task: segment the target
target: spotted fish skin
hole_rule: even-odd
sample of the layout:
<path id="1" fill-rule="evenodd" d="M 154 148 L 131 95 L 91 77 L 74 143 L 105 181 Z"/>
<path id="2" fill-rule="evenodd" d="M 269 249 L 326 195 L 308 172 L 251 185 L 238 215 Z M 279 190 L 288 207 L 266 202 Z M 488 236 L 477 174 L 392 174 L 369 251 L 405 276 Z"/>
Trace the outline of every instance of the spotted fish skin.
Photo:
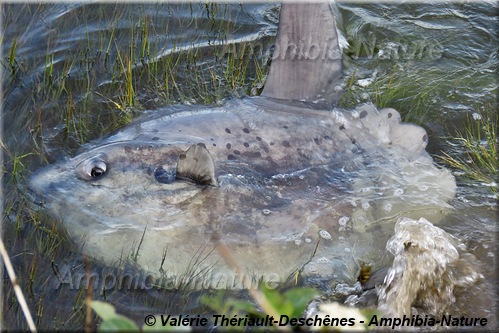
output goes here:
<path id="1" fill-rule="evenodd" d="M 218 170 L 228 163 L 243 163 L 266 175 L 270 175 L 297 170 L 315 165 L 332 163 L 336 160 L 344 162 L 376 150 L 385 149 L 387 154 L 396 149 L 406 150 L 411 148 L 411 154 L 405 154 L 405 158 L 414 159 L 424 156 L 427 142 L 426 132 L 421 127 L 401 123 L 399 114 L 394 109 L 391 114 L 397 113 L 392 117 L 399 120 L 389 123 L 387 116 L 378 112 L 372 104 L 362 105 L 352 112 L 338 109 L 328 110 L 318 110 L 296 103 L 282 103 L 268 98 L 246 98 L 243 102 L 236 100 L 228 101 L 225 106 L 204 109 L 197 112 L 180 112 L 133 125 L 109 137 L 106 142 L 130 141 L 159 142 L 174 143 L 186 149 L 192 144 L 203 143 L 213 157 Z M 401 146 L 389 139 L 391 131 L 405 132 L 405 137 L 413 139 Z"/>
<path id="2" fill-rule="evenodd" d="M 424 148 L 427 138 L 425 131 L 417 126 L 387 119 L 389 113 L 397 120 L 397 111 L 380 112 L 371 104 L 362 105 L 353 110 L 322 110 L 299 103 L 283 103 L 267 98 L 260 97 L 226 101 L 223 106 L 190 108 L 164 114 L 160 111 L 151 119 L 138 121 L 97 143 L 73 158 L 44 168 L 31 177 L 30 187 L 43 198 L 43 207 L 62 222 L 73 240 L 80 242 L 85 253 L 110 265 L 120 261 L 120 254 L 132 252 L 143 237 L 138 266 L 157 275 L 162 264 L 167 265 L 174 276 L 191 276 L 193 265 L 210 275 L 204 280 L 213 282 L 215 272 L 228 276 L 234 273 L 214 251 L 213 235 L 217 235 L 231 250 L 242 267 L 256 276 L 272 278 L 282 282 L 306 264 L 311 267 L 307 274 L 320 275 L 354 271 L 351 261 L 334 259 L 334 265 L 327 261 L 346 252 L 335 248 L 347 231 L 371 217 L 378 219 L 396 211 L 384 212 L 381 193 L 387 192 L 387 202 L 406 214 L 415 206 L 410 196 L 394 202 L 392 184 L 399 187 L 405 176 L 400 170 L 410 175 L 422 173 L 407 170 L 411 168 L 432 172 L 428 183 L 437 188 L 446 187 L 434 180 L 448 179 L 449 188 L 437 194 L 442 201 L 453 195 L 453 178 L 436 168 Z M 377 202 L 371 213 L 359 199 L 358 189 L 375 187 L 381 184 L 374 197 Z M 199 150 L 208 166 L 180 166 L 179 160 L 198 159 Z M 390 133 L 402 133 L 411 138 L 398 141 Z M 178 177 L 179 166 L 181 175 L 187 167 L 192 177 Z M 319 262 L 310 264 L 310 253 L 316 253 Z M 163 255 L 168 248 L 170 253 L 164 260 Z M 193 146 L 198 153 L 188 153 Z M 314 249 L 319 239 L 322 246 Z"/>

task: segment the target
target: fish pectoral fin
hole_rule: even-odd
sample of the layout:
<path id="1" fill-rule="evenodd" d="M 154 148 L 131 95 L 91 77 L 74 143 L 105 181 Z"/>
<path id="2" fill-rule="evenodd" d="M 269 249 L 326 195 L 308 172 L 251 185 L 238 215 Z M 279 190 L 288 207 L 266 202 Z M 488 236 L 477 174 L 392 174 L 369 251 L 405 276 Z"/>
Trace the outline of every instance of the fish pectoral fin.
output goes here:
<path id="1" fill-rule="evenodd" d="M 213 159 L 203 143 L 199 143 L 192 146 L 184 153 L 179 156 L 177 163 L 176 179 L 189 180 L 201 185 L 206 185 L 219 186 L 215 177 L 215 168 Z"/>

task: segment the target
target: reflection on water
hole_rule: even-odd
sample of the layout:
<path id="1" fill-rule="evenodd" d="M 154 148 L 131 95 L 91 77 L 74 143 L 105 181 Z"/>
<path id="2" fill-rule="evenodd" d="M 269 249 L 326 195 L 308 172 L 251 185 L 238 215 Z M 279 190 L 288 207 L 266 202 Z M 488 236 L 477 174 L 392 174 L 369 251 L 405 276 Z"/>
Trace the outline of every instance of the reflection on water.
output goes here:
<path id="1" fill-rule="evenodd" d="M 40 328 L 56 327 L 81 328 L 83 322 L 80 278 L 85 274 L 79 253 L 52 228 L 52 219 L 27 208 L 22 187 L 31 170 L 66 155 L 72 155 L 80 145 L 120 127 L 142 111 L 177 103 L 211 103 L 229 95 L 258 94 L 270 59 L 272 39 L 275 34 L 279 7 L 272 4 L 135 4 L 51 4 L 19 4 L 3 5 L 2 67 L 4 135 L 3 141 L 6 146 L 5 209 L 5 239 L 25 284 L 30 307 L 38 310 L 37 320 Z M 497 109 L 497 18 L 493 15 L 497 5 L 493 2 L 452 3 L 433 4 L 341 4 L 342 29 L 350 43 L 344 60 L 346 96 L 342 102 L 349 107 L 369 99 L 380 107 L 393 107 L 401 112 L 404 120 L 421 124 L 430 135 L 428 151 L 434 155 L 455 149 L 444 138 L 462 127 L 467 115 Z M 450 307 L 455 313 L 475 317 L 480 316 L 495 320 L 494 284 L 495 286 L 497 197 L 487 187 L 458 178 L 457 196 L 449 203 L 453 209 L 440 221 L 430 221 L 467 245 L 462 251 L 483 277 L 476 283 L 454 293 L 456 300 Z M 101 279 L 97 294 L 117 305 L 118 310 L 142 322 L 144 314 L 151 312 L 196 313 L 198 294 L 166 292 L 149 287 L 147 275 L 135 286 L 120 288 L 106 276 L 122 277 L 131 272 L 102 267 L 96 262 L 91 265 Z M 391 266 L 393 258 L 382 250 L 393 232 L 393 219 L 390 228 L 365 228 L 372 236 L 372 243 L 357 245 L 368 247 L 377 243 L 377 250 L 369 264 L 375 267 Z M 6 327 L 12 328 L 24 325 L 7 284 L 5 315 Z M 329 291 L 335 284 L 334 278 L 316 283 Z"/>

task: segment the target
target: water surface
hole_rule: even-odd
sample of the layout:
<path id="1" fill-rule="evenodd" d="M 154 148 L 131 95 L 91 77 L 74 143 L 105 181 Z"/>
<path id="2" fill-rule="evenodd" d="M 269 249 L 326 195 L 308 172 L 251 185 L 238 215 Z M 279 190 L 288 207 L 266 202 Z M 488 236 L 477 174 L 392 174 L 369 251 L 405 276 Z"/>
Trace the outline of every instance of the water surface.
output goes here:
<path id="1" fill-rule="evenodd" d="M 66 156 L 72 156 L 81 145 L 123 126 L 136 116 L 173 104 L 202 104 L 219 103 L 224 98 L 260 94 L 271 59 L 272 45 L 277 26 L 279 6 L 274 4 L 99 4 L 57 3 L 53 4 L 3 4 L 2 66 L 4 138 L 4 238 L 30 305 L 34 310 L 39 328 L 84 328 L 84 269 L 80 252 L 42 211 L 32 211 L 24 194 L 27 177 L 37 168 Z M 425 128 L 430 137 L 429 153 L 441 157 L 442 151 L 464 156 L 464 148 L 449 137 L 462 130 L 468 120 L 497 112 L 497 22 L 495 2 L 448 2 L 435 4 L 376 4 L 340 3 L 341 27 L 351 46 L 344 51 L 345 96 L 339 105 L 351 106 L 370 100 L 380 107 L 392 107 L 400 111 L 404 120 L 414 122 Z M 491 191 L 491 185 L 468 180 L 462 174 L 456 173 L 458 184 L 456 198 L 449 203 L 454 209 L 440 221 L 432 221 L 465 244 L 468 252 L 475 256 L 484 279 L 471 290 L 458 292 L 454 313 L 485 317 L 495 321 L 494 285 L 496 280 L 497 192 Z M 151 288 L 146 276 L 140 282 L 143 288 L 119 287 L 105 276 L 133 276 L 133 266 L 121 271 L 92 262 L 92 271 L 100 279 L 94 297 L 114 302 L 119 311 L 141 322 L 146 313 L 199 313 L 198 292 L 180 292 Z M 4 302 L 5 327 L 12 329 L 26 327 L 10 286 L 5 283 Z M 376 252 L 383 256 L 384 245 L 391 235 L 384 230 L 367 230 L 379 240 Z M 336 282 L 332 279 L 315 283 L 325 290 L 331 290 Z M 368 263 L 378 268 L 391 262 L 387 254 L 384 259 Z"/>

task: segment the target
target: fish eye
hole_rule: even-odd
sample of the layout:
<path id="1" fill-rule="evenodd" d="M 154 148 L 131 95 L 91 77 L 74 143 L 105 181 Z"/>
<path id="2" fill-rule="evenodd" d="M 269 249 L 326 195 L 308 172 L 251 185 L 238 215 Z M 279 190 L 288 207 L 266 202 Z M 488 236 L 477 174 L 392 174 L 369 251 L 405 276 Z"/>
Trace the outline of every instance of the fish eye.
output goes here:
<path id="1" fill-rule="evenodd" d="M 107 169 L 107 164 L 105 160 L 108 157 L 104 154 L 100 154 L 96 156 L 86 160 L 81 163 L 77 166 L 77 172 L 80 177 L 85 180 L 93 180 L 97 179 L 101 177 L 106 173 Z"/>
<path id="2" fill-rule="evenodd" d="M 93 178 L 97 178 L 104 174 L 106 170 L 106 166 L 104 163 L 104 167 L 96 166 L 93 167 L 90 172 L 90 176 Z"/>

